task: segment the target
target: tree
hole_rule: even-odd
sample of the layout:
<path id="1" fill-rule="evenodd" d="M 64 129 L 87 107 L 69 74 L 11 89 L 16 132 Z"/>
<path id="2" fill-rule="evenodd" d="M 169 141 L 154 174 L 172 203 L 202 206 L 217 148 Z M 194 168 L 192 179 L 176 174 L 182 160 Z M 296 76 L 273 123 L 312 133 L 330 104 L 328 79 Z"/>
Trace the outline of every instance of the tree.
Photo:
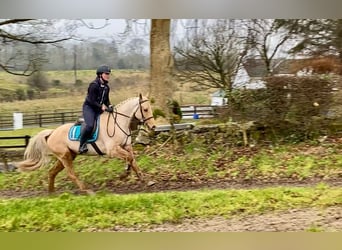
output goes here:
<path id="1" fill-rule="evenodd" d="M 289 51 L 294 54 L 299 53 L 306 54 L 313 57 L 322 56 L 336 56 L 342 64 L 342 19 L 283 19 L 281 20 L 277 20 L 278 23 L 289 30 L 294 30 L 297 36 L 296 42 Z"/>
<path id="2" fill-rule="evenodd" d="M 246 42 L 247 33 L 244 33 L 241 29 L 241 22 L 237 20 L 218 20 L 211 24 L 208 24 L 201 29 L 187 37 L 186 43 L 175 47 L 177 72 L 179 79 L 183 82 L 193 82 L 205 88 L 219 88 L 224 89 L 228 94 L 232 89 L 234 80 L 248 50 L 248 45 Z"/>
<path id="3" fill-rule="evenodd" d="M 48 90 L 49 86 L 48 80 L 46 76 L 43 72 L 39 71 L 37 71 L 28 77 L 27 82 L 30 87 L 33 88 L 43 91 L 44 91 Z"/>
<path id="4" fill-rule="evenodd" d="M 151 79 L 150 84 L 150 96 L 155 100 L 155 106 L 163 111 L 166 117 L 170 117 L 171 113 L 168 104 L 171 103 L 174 88 L 173 87 L 173 82 L 172 78 L 173 72 L 173 60 L 171 52 L 170 43 L 170 27 L 171 19 L 151 19 L 150 44 L 150 75 Z"/>
<path id="5" fill-rule="evenodd" d="M 44 61 L 44 55 L 41 53 L 37 53 L 37 51 L 42 51 L 43 45 L 54 44 L 70 39 L 72 37 L 70 33 L 73 28 L 66 33 L 66 26 L 58 28 L 58 21 L 50 20 L 17 19 L 5 19 L 0 22 L 0 45 L 1 43 L 0 52 L 0 68 L 11 74 L 29 76 L 39 69 Z"/>
<path id="6" fill-rule="evenodd" d="M 143 54 L 144 50 L 145 46 L 146 48 L 147 43 L 144 39 L 138 38 L 134 38 L 128 42 L 127 47 L 128 52 L 134 54 Z"/>
<path id="7" fill-rule="evenodd" d="M 296 30 L 293 25 L 288 25 L 285 29 L 285 23 L 278 19 L 252 19 L 248 20 L 244 20 L 250 36 L 248 41 L 250 44 L 251 49 L 248 56 L 253 57 L 258 57 L 262 59 L 265 64 L 266 69 L 268 76 L 273 75 L 273 69 L 276 65 L 272 63 L 273 59 L 277 57 L 282 57 L 286 54 L 290 47 L 290 43 L 294 37 Z M 283 55 L 280 53 L 283 52 Z"/>

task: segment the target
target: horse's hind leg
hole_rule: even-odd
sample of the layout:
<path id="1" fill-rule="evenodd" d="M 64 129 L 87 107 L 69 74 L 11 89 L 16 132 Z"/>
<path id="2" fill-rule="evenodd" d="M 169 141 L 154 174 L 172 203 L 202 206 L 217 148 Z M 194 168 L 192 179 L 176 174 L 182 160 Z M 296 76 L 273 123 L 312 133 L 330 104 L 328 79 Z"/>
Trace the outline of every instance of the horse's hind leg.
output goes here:
<path id="1" fill-rule="evenodd" d="M 48 189 L 49 193 L 53 193 L 55 190 L 54 183 L 55 185 L 55 178 L 59 172 L 61 172 L 64 168 L 63 163 L 62 165 L 61 161 L 57 160 L 55 164 L 49 171 L 49 184 Z"/>
<path id="2" fill-rule="evenodd" d="M 73 162 L 74 158 L 70 153 L 68 153 L 63 156 L 64 157 L 59 158 L 66 170 L 69 178 L 78 186 L 81 192 L 85 192 L 88 194 L 93 194 L 95 193 L 91 190 L 87 190 L 83 182 L 80 181 L 76 175 L 74 170 L 73 167 L 72 160 Z"/>

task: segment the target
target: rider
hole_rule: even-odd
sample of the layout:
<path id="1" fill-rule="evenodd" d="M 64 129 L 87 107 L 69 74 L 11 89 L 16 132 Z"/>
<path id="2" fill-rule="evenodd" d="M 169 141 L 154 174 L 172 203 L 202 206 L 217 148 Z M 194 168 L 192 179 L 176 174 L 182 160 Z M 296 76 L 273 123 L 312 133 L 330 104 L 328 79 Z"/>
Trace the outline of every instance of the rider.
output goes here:
<path id="1" fill-rule="evenodd" d="M 81 131 L 79 153 L 82 154 L 88 151 L 87 145 L 87 141 L 91 135 L 94 128 L 95 122 L 98 116 L 103 112 L 109 107 L 113 107 L 110 103 L 109 96 L 110 89 L 108 85 L 109 75 L 110 77 L 111 69 L 106 65 L 102 65 L 98 67 L 96 73 L 97 77 L 94 81 L 90 83 L 88 88 L 87 95 L 83 104 L 83 114 L 85 125 Z"/>

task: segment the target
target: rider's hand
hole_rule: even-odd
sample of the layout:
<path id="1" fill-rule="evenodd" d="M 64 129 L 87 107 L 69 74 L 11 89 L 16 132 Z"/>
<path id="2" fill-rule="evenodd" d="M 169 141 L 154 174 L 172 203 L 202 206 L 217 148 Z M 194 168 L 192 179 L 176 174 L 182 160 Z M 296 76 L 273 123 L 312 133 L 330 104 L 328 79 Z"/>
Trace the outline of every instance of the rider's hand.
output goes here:
<path id="1" fill-rule="evenodd" d="M 106 105 L 103 104 L 101 108 L 103 110 L 101 111 L 106 111 L 107 108 Z"/>
<path id="2" fill-rule="evenodd" d="M 112 113 L 113 111 L 113 106 L 111 105 L 110 104 L 106 110 L 108 112 Z"/>

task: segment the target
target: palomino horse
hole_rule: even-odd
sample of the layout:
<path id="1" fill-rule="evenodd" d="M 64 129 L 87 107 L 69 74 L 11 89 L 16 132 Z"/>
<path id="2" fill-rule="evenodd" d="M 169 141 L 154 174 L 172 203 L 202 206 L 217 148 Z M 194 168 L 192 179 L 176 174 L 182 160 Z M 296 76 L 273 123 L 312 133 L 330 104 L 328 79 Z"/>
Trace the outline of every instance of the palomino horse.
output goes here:
<path id="1" fill-rule="evenodd" d="M 133 118 L 137 119 L 143 123 L 152 131 L 155 127 L 155 122 L 149 100 L 140 94 L 139 97 L 130 98 L 116 105 L 113 112 L 103 112 L 99 118 L 99 124 L 98 137 L 96 143 L 98 150 L 89 145 L 87 155 L 96 155 L 99 151 L 111 158 L 116 157 L 127 162 L 126 177 L 129 173 L 131 168 L 134 170 L 139 180 L 143 181 L 143 176 L 137 164 L 133 153 L 130 123 Z M 74 124 L 68 123 L 58 127 L 54 130 L 50 129 L 44 130 L 31 139 L 24 153 L 24 160 L 17 165 L 20 171 L 31 171 L 39 168 L 49 162 L 49 157 L 52 153 L 57 159 L 55 164 L 49 171 L 49 178 L 48 191 L 53 193 L 55 189 L 54 185 L 57 174 L 65 168 L 70 179 L 79 187 L 82 192 L 93 194 L 92 190 L 88 190 L 75 174 L 72 163 L 78 153 L 79 142 L 70 140 L 68 136 L 69 130 Z"/>

